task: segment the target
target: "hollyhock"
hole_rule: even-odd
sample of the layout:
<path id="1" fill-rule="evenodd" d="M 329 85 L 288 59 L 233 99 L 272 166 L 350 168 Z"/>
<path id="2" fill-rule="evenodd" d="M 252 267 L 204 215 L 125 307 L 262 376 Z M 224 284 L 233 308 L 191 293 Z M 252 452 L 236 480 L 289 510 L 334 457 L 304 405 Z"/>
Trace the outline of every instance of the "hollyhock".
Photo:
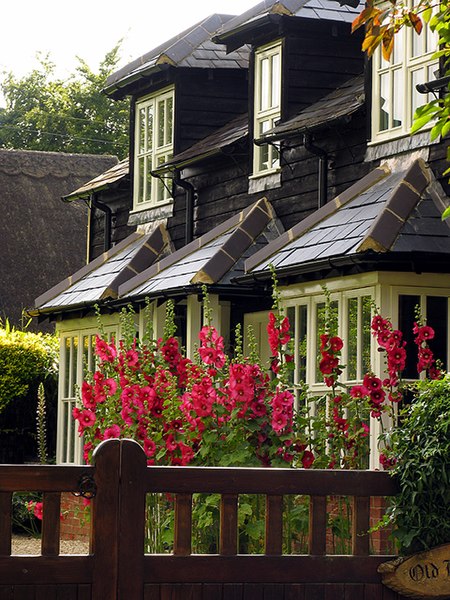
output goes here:
<path id="1" fill-rule="evenodd" d="M 350 389 L 349 393 L 351 397 L 356 399 L 360 398 L 363 398 L 369 395 L 369 390 L 363 385 L 355 385 L 350 388 Z"/>
<path id="2" fill-rule="evenodd" d="M 121 429 L 119 425 L 115 424 L 114 424 L 106 429 L 105 430 L 103 435 L 104 439 L 117 438 L 119 438 L 121 434 Z"/>
<path id="3" fill-rule="evenodd" d="M 104 340 L 97 335 L 95 342 L 95 350 L 97 356 L 101 362 L 108 362 L 113 363 L 117 355 L 117 350 L 115 346 L 113 341 L 109 344 Z"/>

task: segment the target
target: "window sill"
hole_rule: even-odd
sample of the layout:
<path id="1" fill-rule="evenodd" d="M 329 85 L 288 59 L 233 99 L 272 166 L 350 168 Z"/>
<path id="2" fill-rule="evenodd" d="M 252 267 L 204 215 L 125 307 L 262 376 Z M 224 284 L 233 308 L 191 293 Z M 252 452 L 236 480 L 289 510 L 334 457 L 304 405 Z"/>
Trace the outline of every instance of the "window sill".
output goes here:
<path id="1" fill-rule="evenodd" d="M 249 177 L 248 194 L 255 193 L 262 192 L 268 190 L 281 187 L 281 170 L 279 167 L 278 169 L 265 172 L 263 174 L 253 175 Z"/>
<path id="2" fill-rule="evenodd" d="M 372 141 L 368 143 L 365 160 L 372 161 L 408 152 L 433 145 L 439 143 L 439 139 L 431 141 L 429 130 L 427 130 L 413 135 L 405 134 L 394 136 L 377 141 Z"/>
<path id="3" fill-rule="evenodd" d="M 130 211 L 127 225 L 132 226 L 141 225 L 168 218 L 173 215 L 173 199 L 155 206 L 148 206 Z"/>

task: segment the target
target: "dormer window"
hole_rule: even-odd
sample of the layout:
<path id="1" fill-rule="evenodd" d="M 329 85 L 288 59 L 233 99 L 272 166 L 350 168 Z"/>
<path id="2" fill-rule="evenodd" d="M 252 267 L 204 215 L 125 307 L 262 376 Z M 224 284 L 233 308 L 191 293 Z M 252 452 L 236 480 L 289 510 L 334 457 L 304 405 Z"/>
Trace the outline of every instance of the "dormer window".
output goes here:
<path id="1" fill-rule="evenodd" d="M 380 48 L 374 55 L 373 74 L 372 138 L 372 142 L 377 142 L 408 135 L 413 122 L 414 113 L 417 108 L 430 100 L 427 96 L 419 93 L 416 89 L 417 84 L 433 80 L 438 66 L 438 61 L 432 57 L 437 47 L 437 36 L 425 25 L 419 36 L 410 28 L 404 28 L 396 34 L 393 53 L 389 61 L 383 59 Z"/>
<path id="2" fill-rule="evenodd" d="M 141 99 L 136 103 L 134 183 L 133 206 L 134 210 L 139 210 L 156 207 L 171 201 L 171 182 L 161 177 L 154 177 L 151 173 L 173 156 L 173 125 L 174 103 L 174 88 L 168 88 Z"/>
<path id="3" fill-rule="evenodd" d="M 255 54 L 255 77 L 254 100 L 254 139 L 260 138 L 265 132 L 273 127 L 281 115 L 281 41 L 273 44 L 259 48 Z M 279 150 L 273 145 L 265 144 L 263 145 L 254 145 L 253 174 L 257 176 L 276 171 L 279 167 Z"/>

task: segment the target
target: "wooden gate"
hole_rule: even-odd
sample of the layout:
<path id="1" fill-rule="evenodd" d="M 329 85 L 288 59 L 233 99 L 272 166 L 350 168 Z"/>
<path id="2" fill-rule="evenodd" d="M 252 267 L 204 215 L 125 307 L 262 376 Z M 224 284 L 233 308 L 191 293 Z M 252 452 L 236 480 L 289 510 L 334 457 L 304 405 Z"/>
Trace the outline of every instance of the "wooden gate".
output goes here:
<path id="1" fill-rule="evenodd" d="M 96 453 L 94 466 L 0 466 L 0 600 L 314 600 L 393 600 L 399 596 L 381 585 L 377 565 L 393 557 L 370 555 L 369 530 L 370 498 L 393 495 L 396 491 L 395 481 L 383 472 L 355 471 L 333 471 L 249 468 L 147 467 L 145 454 L 137 443 L 127 440 L 110 440 L 101 444 Z M 95 483 L 96 495 L 92 505 L 91 552 L 85 556 L 59 555 L 60 493 L 74 490 L 91 481 Z M 11 499 L 13 491 L 43 491 L 44 511 L 41 551 L 40 556 L 11 556 Z M 175 512 L 174 545 L 172 554 L 144 554 L 146 494 L 160 492 L 173 495 Z M 220 529 L 218 554 L 191 554 L 192 522 L 192 496 L 197 492 L 220 494 Z M 237 554 L 238 498 L 241 493 L 265 495 L 265 554 L 251 555 Z M 309 552 L 301 555 L 282 553 L 282 517 L 283 495 L 309 496 Z M 331 496 L 352 496 L 352 530 L 351 555 L 327 555 L 327 499 Z"/>

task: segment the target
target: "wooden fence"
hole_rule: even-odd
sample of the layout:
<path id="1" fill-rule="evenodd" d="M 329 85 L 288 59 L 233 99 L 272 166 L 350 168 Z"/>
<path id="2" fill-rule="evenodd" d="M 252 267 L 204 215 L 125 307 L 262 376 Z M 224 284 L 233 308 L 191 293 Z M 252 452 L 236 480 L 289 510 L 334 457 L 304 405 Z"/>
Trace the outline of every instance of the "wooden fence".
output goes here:
<path id="1" fill-rule="evenodd" d="M 94 466 L 0 466 L 0 600 L 304 600 L 393 600 L 399 596 L 382 586 L 377 566 L 393 557 L 371 555 L 369 544 L 370 497 L 390 496 L 396 492 L 395 481 L 384 472 L 299 470 L 285 469 L 173 467 L 148 467 L 142 449 L 133 441 L 108 440 L 96 452 Z M 91 551 L 85 555 L 61 555 L 59 551 L 60 492 L 74 491 L 90 482 L 94 482 L 96 495 L 92 505 Z M 43 491 L 44 511 L 40 556 L 11 556 L 11 500 L 13 491 Z M 175 515 L 173 552 L 169 554 L 144 554 L 146 494 L 154 492 L 173 494 Z M 192 554 L 192 495 L 197 492 L 220 494 L 220 530 L 218 554 Z M 240 494 L 260 494 L 266 497 L 264 555 L 238 555 L 238 498 Z M 282 517 L 283 495 L 309 496 L 309 554 L 282 554 Z M 331 496 L 352 496 L 352 530 L 351 555 L 327 555 L 327 499 Z"/>

